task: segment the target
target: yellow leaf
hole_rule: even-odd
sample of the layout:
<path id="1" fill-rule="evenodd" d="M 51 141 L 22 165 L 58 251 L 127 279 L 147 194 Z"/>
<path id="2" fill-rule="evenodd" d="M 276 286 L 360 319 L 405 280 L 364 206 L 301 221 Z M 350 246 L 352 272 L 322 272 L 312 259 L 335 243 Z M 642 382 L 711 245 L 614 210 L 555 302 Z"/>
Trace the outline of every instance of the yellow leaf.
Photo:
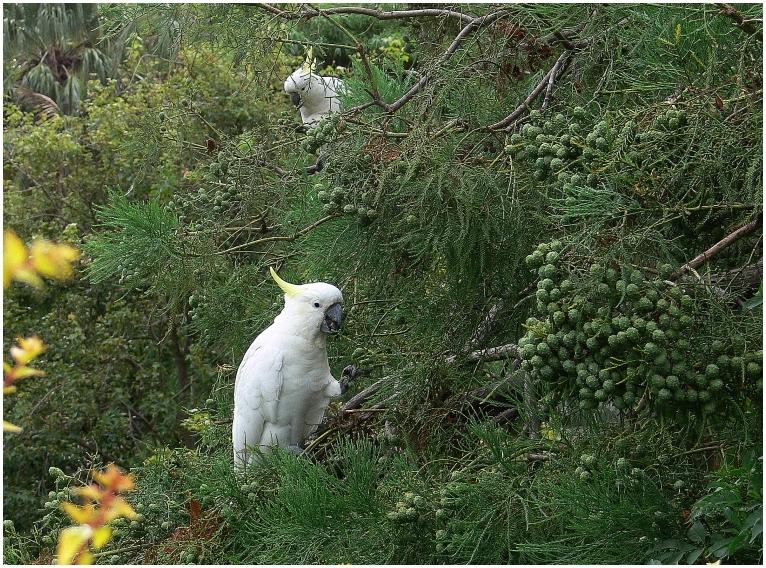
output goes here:
<path id="1" fill-rule="evenodd" d="M 111 527 L 106 526 L 96 529 L 93 533 L 92 540 L 92 544 L 93 548 L 98 549 L 102 547 L 110 540 L 112 533 Z"/>
<path id="2" fill-rule="evenodd" d="M 42 239 L 38 239 L 33 242 L 30 249 L 30 254 L 33 267 L 42 275 L 54 278 L 63 279 L 69 278 L 72 274 L 71 262 L 79 258 L 79 251 L 67 244 L 58 244 Z"/>
<path id="3" fill-rule="evenodd" d="M 41 376 L 45 374 L 42 370 L 30 368 L 30 367 L 23 366 L 17 368 L 14 373 L 14 380 L 19 379 L 26 378 L 32 376 Z"/>
<path id="4" fill-rule="evenodd" d="M 97 482 L 103 486 L 116 492 L 125 491 L 131 491 L 134 487 L 133 475 L 123 473 L 119 468 L 111 462 L 104 472 L 94 471 L 92 475 Z"/>
<path id="5" fill-rule="evenodd" d="M 678 45 L 681 37 L 682 31 L 682 27 L 680 23 L 679 22 L 676 26 L 675 31 L 675 45 Z"/>
<path id="6" fill-rule="evenodd" d="M 116 518 L 123 517 L 133 520 L 137 520 L 139 516 L 126 501 L 119 497 L 116 497 L 109 507 L 104 513 L 105 522 L 110 522 Z"/>
<path id="7" fill-rule="evenodd" d="M 94 531 L 87 525 L 78 525 L 63 529 L 60 533 L 57 548 L 57 552 L 56 563 L 60 565 L 68 565 L 80 560 L 84 550 L 86 550 L 88 542 Z"/>
<path id="8" fill-rule="evenodd" d="M 6 421 L 3 421 L 3 431 L 6 432 L 13 433 L 17 433 L 22 431 L 22 428 Z"/>
<path id="9" fill-rule="evenodd" d="M 75 488 L 71 490 L 72 493 L 78 496 L 91 500 L 95 501 L 99 501 L 102 497 L 104 492 L 95 485 L 90 485 L 88 486 Z"/>
<path id="10" fill-rule="evenodd" d="M 17 364 L 24 365 L 40 355 L 46 348 L 43 342 L 36 336 L 25 338 L 17 338 L 18 346 L 11 346 L 10 351 L 11 355 Z"/>
<path id="11" fill-rule="evenodd" d="M 3 391 L 3 395 L 16 393 L 17 387 L 13 386 L 4 386 Z"/>
<path id="12" fill-rule="evenodd" d="M 4 255 L 4 288 L 7 288 L 16 274 L 24 265 L 27 259 L 27 250 L 22 240 L 12 231 L 6 230 L 4 233 L 4 241 L 3 245 Z"/>
<path id="13" fill-rule="evenodd" d="M 97 514 L 95 507 L 91 504 L 79 506 L 69 502 L 64 502 L 61 504 L 61 508 L 75 523 L 84 524 L 91 522 Z"/>

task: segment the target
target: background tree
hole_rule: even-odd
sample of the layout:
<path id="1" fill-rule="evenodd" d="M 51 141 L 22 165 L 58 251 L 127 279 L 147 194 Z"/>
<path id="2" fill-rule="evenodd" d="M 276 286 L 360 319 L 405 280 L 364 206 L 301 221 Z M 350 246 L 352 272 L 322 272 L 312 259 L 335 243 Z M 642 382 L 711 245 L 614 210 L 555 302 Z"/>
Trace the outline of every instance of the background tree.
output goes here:
<path id="1" fill-rule="evenodd" d="M 86 84 L 91 77 L 96 77 L 103 83 L 116 72 L 121 60 L 124 46 L 118 42 L 110 43 L 102 41 L 100 33 L 101 27 L 97 4 L 6 4 L 3 9 L 3 20 L 4 50 L 6 59 L 4 88 L 6 93 L 13 91 L 21 103 L 29 108 L 40 109 L 50 115 L 59 111 L 69 114 L 76 112 L 81 102 L 86 96 Z"/>

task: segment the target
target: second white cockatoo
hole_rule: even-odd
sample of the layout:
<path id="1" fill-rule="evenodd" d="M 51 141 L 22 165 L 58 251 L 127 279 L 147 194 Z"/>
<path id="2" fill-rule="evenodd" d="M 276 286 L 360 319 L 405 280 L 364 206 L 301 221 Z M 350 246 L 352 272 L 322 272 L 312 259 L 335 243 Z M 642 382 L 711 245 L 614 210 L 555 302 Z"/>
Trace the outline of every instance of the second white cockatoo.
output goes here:
<path id="1" fill-rule="evenodd" d="M 340 106 L 338 95 L 343 85 L 340 79 L 332 77 L 323 77 L 314 73 L 315 63 L 310 48 L 306 59 L 300 68 L 296 70 L 285 80 L 284 89 L 289 96 L 292 103 L 299 109 L 303 124 L 310 129 L 315 127 L 322 119 L 339 110 Z"/>
<path id="2" fill-rule="evenodd" d="M 341 291 L 336 287 L 325 282 L 296 285 L 283 281 L 272 268 L 272 277 L 284 293 L 285 306 L 271 325 L 255 339 L 245 354 L 237 372 L 234 397 L 233 438 L 234 462 L 240 468 L 253 461 L 254 447 L 266 452 L 273 445 L 300 452 L 299 443 L 317 428 L 331 398 L 342 394 L 341 384 L 331 375 L 326 348 L 327 336 L 338 331 L 344 318 Z"/>

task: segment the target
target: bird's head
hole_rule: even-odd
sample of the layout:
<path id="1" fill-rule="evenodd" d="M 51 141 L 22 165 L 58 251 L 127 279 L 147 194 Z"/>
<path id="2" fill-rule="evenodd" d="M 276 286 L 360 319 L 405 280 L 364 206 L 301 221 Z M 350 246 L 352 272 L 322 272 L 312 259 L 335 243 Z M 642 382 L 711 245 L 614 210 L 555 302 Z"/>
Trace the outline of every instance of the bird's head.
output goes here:
<path id="1" fill-rule="evenodd" d="M 320 91 L 323 91 L 324 82 L 320 76 L 314 73 L 316 61 L 310 48 L 301 67 L 295 70 L 285 81 L 284 86 L 284 90 L 290 97 L 291 102 L 296 108 L 300 108 L 309 102 L 314 98 L 321 97 Z"/>
<path id="2" fill-rule="evenodd" d="M 273 268 L 270 268 L 271 276 L 284 293 L 285 301 L 284 313 L 299 320 L 310 331 L 317 330 L 329 334 L 338 332 L 345 317 L 342 308 L 343 299 L 340 290 L 336 287 L 330 284 L 320 282 L 300 285 L 291 284 L 281 279 Z"/>

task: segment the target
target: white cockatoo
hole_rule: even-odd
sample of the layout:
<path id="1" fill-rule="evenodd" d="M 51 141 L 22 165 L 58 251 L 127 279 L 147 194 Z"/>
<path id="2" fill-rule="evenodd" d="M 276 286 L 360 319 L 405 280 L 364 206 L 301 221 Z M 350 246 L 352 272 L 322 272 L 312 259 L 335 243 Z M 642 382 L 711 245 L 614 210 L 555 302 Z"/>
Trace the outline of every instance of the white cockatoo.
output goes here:
<path id="1" fill-rule="evenodd" d="M 263 451 L 274 445 L 300 452 L 299 443 L 317 428 L 331 398 L 342 394 L 341 384 L 332 376 L 329 366 L 326 345 L 328 335 L 338 331 L 343 321 L 342 295 L 339 289 L 327 283 L 315 283 L 296 285 L 284 282 L 272 268 L 271 275 L 284 293 L 285 306 L 271 325 L 257 337 L 246 352 L 237 372 L 234 397 L 233 438 L 234 462 L 240 469 L 252 461 L 252 448 L 258 447 Z"/>
<path id="2" fill-rule="evenodd" d="M 323 77 L 314 73 L 315 64 L 311 49 L 309 49 L 306 59 L 300 68 L 296 70 L 285 80 L 284 89 L 289 96 L 291 101 L 300 111 L 303 124 L 310 129 L 314 128 L 322 119 L 339 110 L 340 106 L 338 94 L 342 88 L 342 80 L 332 77 Z"/>

